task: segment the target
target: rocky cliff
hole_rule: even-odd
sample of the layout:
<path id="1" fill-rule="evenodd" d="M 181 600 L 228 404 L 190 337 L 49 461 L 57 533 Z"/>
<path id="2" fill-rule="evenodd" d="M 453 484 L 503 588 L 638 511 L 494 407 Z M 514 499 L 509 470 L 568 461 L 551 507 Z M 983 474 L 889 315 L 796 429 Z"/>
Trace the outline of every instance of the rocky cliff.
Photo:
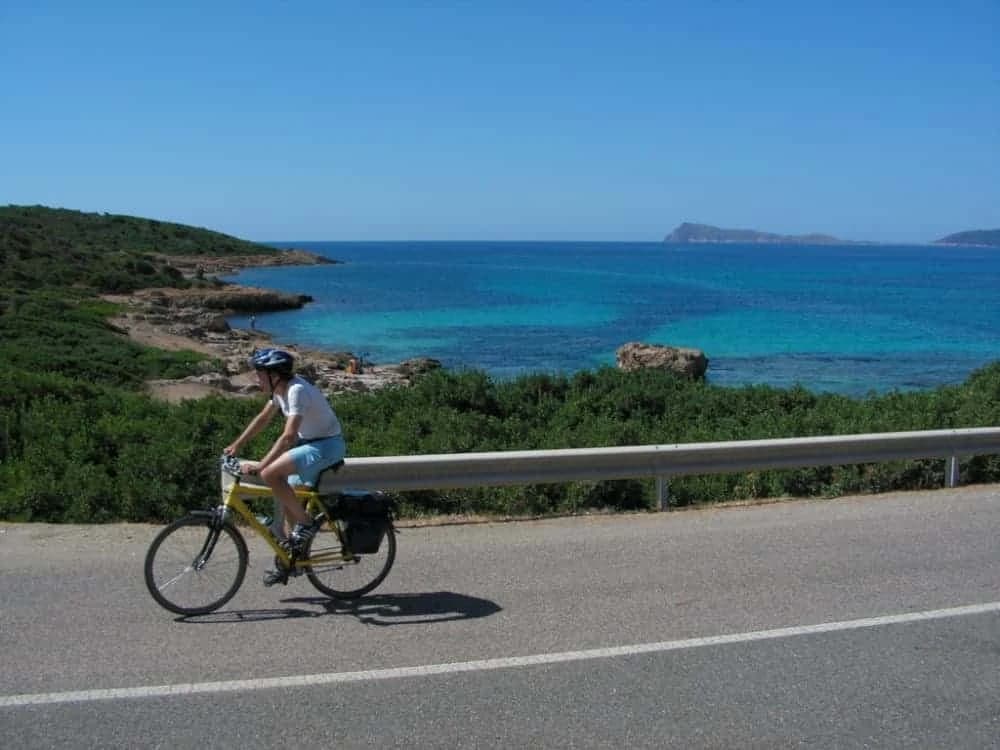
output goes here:
<path id="1" fill-rule="evenodd" d="M 340 262 L 315 253 L 294 249 L 288 249 L 269 254 L 214 256 L 192 255 L 159 255 L 163 260 L 179 270 L 186 276 L 230 274 L 245 268 L 299 265 L 335 264 Z"/>

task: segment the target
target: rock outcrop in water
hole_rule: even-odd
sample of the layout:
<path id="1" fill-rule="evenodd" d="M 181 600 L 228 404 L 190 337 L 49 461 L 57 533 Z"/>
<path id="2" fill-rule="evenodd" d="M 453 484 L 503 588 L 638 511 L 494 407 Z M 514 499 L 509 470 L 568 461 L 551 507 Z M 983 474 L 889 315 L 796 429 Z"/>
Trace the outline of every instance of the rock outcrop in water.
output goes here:
<path id="1" fill-rule="evenodd" d="M 648 344 L 639 342 L 630 342 L 619 347 L 616 353 L 617 368 L 627 371 L 648 368 L 663 369 L 683 378 L 694 380 L 704 378 L 708 367 L 708 359 L 702 351 L 697 349 Z"/>

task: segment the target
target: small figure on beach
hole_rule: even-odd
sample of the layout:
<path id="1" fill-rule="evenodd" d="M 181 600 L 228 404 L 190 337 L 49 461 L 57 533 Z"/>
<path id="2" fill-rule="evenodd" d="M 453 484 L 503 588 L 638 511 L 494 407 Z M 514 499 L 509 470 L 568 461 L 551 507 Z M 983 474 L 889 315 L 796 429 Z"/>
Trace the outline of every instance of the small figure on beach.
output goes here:
<path id="1" fill-rule="evenodd" d="M 256 318 L 254 313 L 251 313 L 249 318 L 250 326 L 251 330 L 255 330 L 255 322 Z"/>

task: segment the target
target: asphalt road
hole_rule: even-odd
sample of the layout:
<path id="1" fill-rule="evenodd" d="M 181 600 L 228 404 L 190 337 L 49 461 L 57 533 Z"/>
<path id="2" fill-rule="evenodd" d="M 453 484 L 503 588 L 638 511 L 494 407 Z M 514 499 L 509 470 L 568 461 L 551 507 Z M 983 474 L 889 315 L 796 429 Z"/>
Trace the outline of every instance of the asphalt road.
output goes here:
<path id="1" fill-rule="evenodd" d="M 300 578 L 283 588 L 263 588 L 258 578 L 269 560 L 258 541 L 251 544 L 251 569 L 243 589 L 220 613 L 184 620 L 157 607 L 144 588 L 141 562 L 157 527 L 0 525 L 0 738 L 17 738 L 17 748 L 360 746 L 454 747 L 998 747 L 1000 729 L 1000 486 L 669 513 L 402 529 L 397 565 L 379 590 L 355 604 L 329 602 Z"/>

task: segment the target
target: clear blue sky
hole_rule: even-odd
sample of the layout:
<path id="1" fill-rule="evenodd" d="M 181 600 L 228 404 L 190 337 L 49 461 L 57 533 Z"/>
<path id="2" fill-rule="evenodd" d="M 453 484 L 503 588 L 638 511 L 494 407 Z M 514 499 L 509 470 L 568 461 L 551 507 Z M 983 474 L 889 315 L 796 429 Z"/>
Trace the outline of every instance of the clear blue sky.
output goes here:
<path id="1" fill-rule="evenodd" d="M 0 7 L 0 204 L 36 204 L 137 215 L 204 226 L 254 240 L 434 239 L 659 240 L 682 220 L 787 233 L 818 231 L 852 239 L 922 243 L 959 230 L 1000 227 L 1000 2 L 993 0 L 894 3 L 785 1 L 396 3 L 277 0 L 142 2 L 5 0 Z"/>

